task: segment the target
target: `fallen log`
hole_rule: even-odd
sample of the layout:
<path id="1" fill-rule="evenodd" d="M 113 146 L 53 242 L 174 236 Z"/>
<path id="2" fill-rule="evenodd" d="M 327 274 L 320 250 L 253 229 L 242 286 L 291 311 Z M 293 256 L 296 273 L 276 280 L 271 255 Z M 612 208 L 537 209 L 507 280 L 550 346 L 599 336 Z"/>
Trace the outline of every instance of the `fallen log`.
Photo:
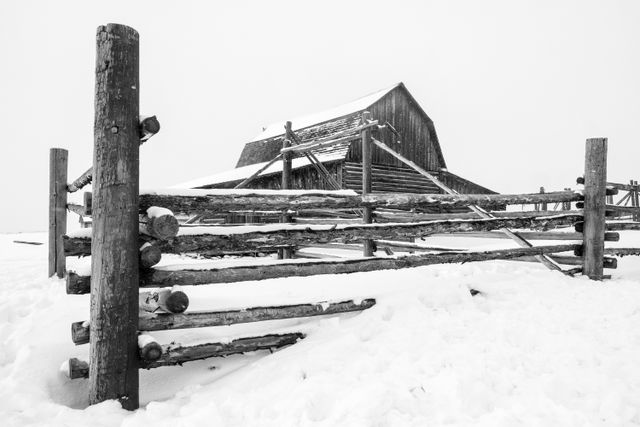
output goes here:
<path id="1" fill-rule="evenodd" d="M 158 360 L 152 361 L 140 361 L 140 368 L 149 369 L 163 366 L 180 365 L 186 362 L 204 359 L 214 357 L 219 357 L 261 350 L 270 350 L 294 344 L 300 339 L 304 338 L 303 333 L 289 333 L 278 335 L 268 335 L 260 337 L 253 337 L 237 339 L 228 343 L 213 343 L 190 346 L 175 346 L 169 345 L 163 347 L 163 354 Z"/>
<path id="2" fill-rule="evenodd" d="M 561 245 L 496 250 L 477 252 L 456 252 L 413 255 L 394 258 L 366 258 L 324 261 L 292 262 L 255 266 L 244 266 L 198 270 L 169 270 L 151 269 L 140 273 L 140 287 L 168 287 L 178 284 L 185 286 L 248 281 L 259 281 L 273 278 L 294 277 L 303 277 L 324 274 L 343 274 L 382 270 L 392 270 L 438 264 L 473 262 L 516 258 L 521 256 L 572 251 L 580 245 L 567 244 Z M 84 294 L 90 291 L 91 276 L 82 276 L 70 271 L 67 276 L 67 294 Z"/>
<path id="3" fill-rule="evenodd" d="M 561 225 L 573 224 L 583 217 L 577 215 L 560 215 L 552 217 L 530 218 L 494 218 L 486 219 L 433 221 L 417 223 L 371 224 L 343 224 L 332 227 L 327 226 L 305 227 L 292 225 L 276 228 L 272 226 L 243 227 L 242 229 L 204 227 L 191 230 L 159 244 L 163 253 L 198 253 L 203 252 L 210 255 L 241 251 L 256 251 L 261 248 L 275 246 L 310 246 L 334 242 L 343 243 L 361 242 L 369 239 L 380 240 L 423 237 L 438 233 L 455 233 L 480 230 L 484 231 L 497 230 L 505 227 L 544 230 L 552 229 Z M 64 238 L 65 252 L 66 256 L 90 254 L 90 238 Z"/>
<path id="4" fill-rule="evenodd" d="M 166 240 L 175 237 L 179 230 L 179 225 L 178 221 L 170 210 L 153 206 L 145 210 L 147 211 L 139 216 L 139 229 L 140 233 L 147 235 L 160 240 Z"/>
<path id="5" fill-rule="evenodd" d="M 292 210 L 321 208 L 328 209 L 339 209 L 378 208 L 382 207 L 407 209 L 418 208 L 459 208 L 471 206 L 477 206 L 489 209 L 501 208 L 506 204 L 532 204 L 544 202 L 570 202 L 582 200 L 582 195 L 572 191 L 510 195 L 502 194 L 423 194 L 401 193 L 381 193 L 362 195 L 352 195 L 320 193 L 316 194 L 310 193 L 302 195 L 220 194 L 207 194 L 207 190 L 191 190 L 189 195 L 140 194 L 140 208 L 141 212 L 152 206 L 163 206 L 178 214 L 213 213 L 243 210 Z"/>
<path id="6" fill-rule="evenodd" d="M 183 313 L 189 307 L 189 298 L 184 292 L 174 289 L 164 289 L 159 291 L 147 292 L 143 292 L 139 294 L 139 310 L 151 313 L 155 313 L 159 311 L 163 311 L 169 313 Z"/>
<path id="7" fill-rule="evenodd" d="M 223 326 L 264 321 L 329 315 L 366 310 L 376 304 L 375 299 L 365 299 L 358 303 L 351 301 L 346 301 L 334 303 L 308 304 L 266 307 L 256 307 L 238 310 L 193 312 L 177 314 L 167 313 L 157 313 L 153 316 L 140 316 L 138 329 L 142 331 L 151 331 Z M 73 322 L 72 327 L 72 340 L 76 345 L 89 343 L 89 328 L 87 322 Z"/>

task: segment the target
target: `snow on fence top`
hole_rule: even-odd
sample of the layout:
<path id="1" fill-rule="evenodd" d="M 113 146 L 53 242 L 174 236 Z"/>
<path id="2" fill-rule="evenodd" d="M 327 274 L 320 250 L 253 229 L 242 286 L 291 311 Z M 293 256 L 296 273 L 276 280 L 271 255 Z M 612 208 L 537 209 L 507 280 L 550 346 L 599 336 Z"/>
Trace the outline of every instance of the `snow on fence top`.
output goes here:
<path id="1" fill-rule="evenodd" d="M 253 195 L 260 196 L 298 196 L 305 195 L 312 196 L 316 195 L 321 196 L 357 196 L 356 192 L 352 190 L 285 190 L 251 189 L 192 189 L 171 187 L 171 188 L 142 189 L 139 195 L 176 196 L 194 197 L 209 196 L 228 196 L 232 195 L 243 196 L 249 196 Z"/>

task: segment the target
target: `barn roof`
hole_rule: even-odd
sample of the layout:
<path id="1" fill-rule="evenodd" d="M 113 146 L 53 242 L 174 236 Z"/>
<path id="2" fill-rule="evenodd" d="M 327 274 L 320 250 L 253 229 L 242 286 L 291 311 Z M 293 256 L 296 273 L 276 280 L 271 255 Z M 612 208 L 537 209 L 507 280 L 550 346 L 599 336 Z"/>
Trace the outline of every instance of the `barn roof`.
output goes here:
<path id="1" fill-rule="evenodd" d="M 292 125 L 292 130 L 297 131 L 315 125 L 349 115 L 353 113 L 362 111 L 369 107 L 394 89 L 404 84 L 402 82 L 369 94 L 350 102 L 319 112 L 291 119 Z M 286 121 L 279 121 L 271 124 L 267 126 L 255 137 L 250 142 L 260 141 L 278 136 L 284 135 L 284 128 Z"/>

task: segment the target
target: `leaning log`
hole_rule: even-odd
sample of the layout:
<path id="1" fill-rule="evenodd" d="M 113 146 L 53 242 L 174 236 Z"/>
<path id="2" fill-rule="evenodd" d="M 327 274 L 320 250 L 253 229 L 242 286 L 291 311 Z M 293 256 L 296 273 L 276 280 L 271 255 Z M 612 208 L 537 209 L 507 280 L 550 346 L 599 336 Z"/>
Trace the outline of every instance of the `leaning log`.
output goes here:
<path id="1" fill-rule="evenodd" d="M 163 348 L 163 354 L 158 360 L 152 361 L 140 360 L 140 368 L 149 369 L 163 366 L 180 365 L 186 362 L 204 359 L 214 357 L 219 357 L 261 350 L 270 350 L 294 344 L 300 339 L 304 338 L 303 333 L 290 333 L 279 335 L 268 335 L 260 337 L 253 337 L 237 339 L 228 343 L 211 343 L 192 346 L 176 347 L 170 345 Z"/>
<path id="2" fill-rule="evenodd" d="M 262 280 L 287 277 L 303 277 L 324 274 L 343 274 L 382 270 L 392 270 L 438 264 L 462 263 L 516 258 L 523 256 L 572 251 L 580 245 L 568 244 L 566 245 L 542 246 L 527 248 L 506 249 L 476 252 L 450 252 L 446 253 L 413 255 L 393 258 L 371 258 L 324 261 L 315 261 L 254 266 L 244 266 L 199 270 L 167 270 L 153 269 L 140 273 L 140 287 L 168 287 L 178 284 L 185 286 Z M 90 291 L 91 277 L 78 275 L 70 271 L 67 277 L 67 294 L 84 294 Z"/>
<path id="3" fill-rule="evenodd" d="M 164 242 L 159 242 L 162 253 L 204 253 L 212 255 L 238 251 L 260 250 L 260 248 L 272 246 L 304 246 L 336 242 L 341 243 L 361 242 L 368 239 L 379 240 L 396 240 L 400 238 L 411 238 L 428 236 L 435 233 L 455 233 L 471 231 L 486 231 L 497 230 L 505 227 L 544 230 L 552 229 L 562 225 L 571 225 L 583 218 L 579 215 L 559 215 L 552 217 L 528 218 L 498 218 L 467 220 L 450 220 L 415 223 L 373 224 L 349 224 L 332 227 L 326 226 L 311 227 L 287 226 L 279 228 L 257 226 L 244 233 L 228 234 L 234 232 L 233 228 L 218 229 L 221 235 L 213 234 L 214 228 L 200 228 L 210 234 L 182 234 Z M 90 250 L 90 242 L 88 238 L 65 238 L 64 242 L 66 255 L 88 255 Z M 265 231 L 259 230 L 267 227 Z"/>
<path id="4" fill-rule="evenodd" d="M 531 204 L 543 202 L 572 202 L 582 200 L 583 195 L 570 191 L 511 195 L 503 194 L 427 194 L 399 193 L 382 193 L 363 195 L 330 194 L 326 192 L 314 194 L 312 192 L 302 195 L 279 195 L 275 194 L 263 195 L 258 193 L 254 195 L 240 194 L 217 194 L 203 190 L 185 190 L 186 195 L 140 194 L 140 209 L 142 214 L 150 206 L 163 206 L 177 214 L 212 213 L 245 210 L 323 209 L 354 209 L 367 207 L 376 208 L 384 207 L 405 209 L 420 208 L 436 209 L 441 206 L 448 209 L 477 206 L 489 209 L 500 209 L 506 204 Z"/>
<path id="5" fill-rule="evenodd" d="M 264 321 L 318 316 L 360 311 L 370 308 L 376 303 L 375 299 L 365 299 L 360 302 L 348 301 L 326 304 L 304 304 L 283 306 L 257 307 L 237 310 L 219 311 L 204 311 L 175 314 L 169 313 L 157 313 L 153 316 L 144 316 L 139 319 L 139 331 L 151 331 L 223 326 Z M 89 343 L 89 330 L 87 322 L 73 322 L 72 327 L 72 340 L 76 345 Z"/>

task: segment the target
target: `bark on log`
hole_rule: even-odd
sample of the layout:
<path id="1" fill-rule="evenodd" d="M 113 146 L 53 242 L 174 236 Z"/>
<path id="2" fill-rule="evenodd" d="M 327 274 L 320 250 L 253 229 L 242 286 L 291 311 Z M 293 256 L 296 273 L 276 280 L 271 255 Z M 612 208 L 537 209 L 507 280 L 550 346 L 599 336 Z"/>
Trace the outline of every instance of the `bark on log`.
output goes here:
<path id="1" fill-rule="evenodd" d="M 189 297 L 183 292 L 178 290 L 166 289 L 157 291 L 140 293 L 139 298 L 139 304 L 140 310 L 152 313 L 156 313 L 160 310 L 169 313 L 183 313 L 189 307 Z"/>
<path id="2" fill-rule="evenodd" d="M 364 207 L 409 209 L 418 208 L 459 208 L 471 206 L 478 206 L 489 209 L 501 208 L 506 204 L 534 204 L 542 201 L 553 202 L 579 201 L 583 199 L 583 195 L 569 191 L 512 195 L 504 194 L 475 194 L 469 195 L 390 193 L 382 193 L 359 196 L 355 195 L 320 194 L 292 195 L 213 195 L 191 196 L 172 196 L 152 194 L 140 194 L 140 209 L 142 214 L 150 206 L 164 206 L 176 214 L 213 213 L 234 211 L 302 209 L 355 209 Z"/>
<path id="3" fill-rule="evenodd" d="M 264 321 L 319 316 L 336 314 L 366 310 L 376 304 L 375 299 L 366 299 L 358 303 L 351 301 L 346 301 L 328 304 L 305 304 L 284 306 L 262 307 L 256 307 L 238 310 L 220 311 L 205 311 L 176 314 L 168 313 L 157 313 L 153 316 L 140 317 L 138 327 L 139 331 L 151 331 L 223 326 Z M 76 345 L 89 343 L 89 329 L 85 322 L 74 322 L 72 326 L 72 340 Z"/>
<path id="4" fill-rule="evenodd" d="M 267 231 L 222 235 L 205 234 L 201 235 L 180 235 L 165 242 L 159 242 L 162 253 L 189 253 L 204 252 L 210 255 L 221 254 L 236 251 L 257 251 L 261 248 L 272 246 L 297 246 L 336 242 L 342 243 L 361 242 L 366 239 L 379 240 L 390 240 L 428 236 L 435 233 L 453 233 L 469 231 L 487 231 L 500 229 L 505 227 L 544 230 L 552 229 L 562 225 L 570 225 L 582 219 L 582 216 L 569 214 L 551 217 L 529 218 L 493 218 L 489 219 L 432 221 L 419 223 L 393 224 L 356 224 L 321 230 L 311 228 Z M 85 238 L 64 238 L 65 253 L 69 256 L 89 255 L 90 242 Z"/>
<path id="5" fill-rule="evenodd" d="M 145 243 L 140 247 L 139 254 L 139 260 L 140 268 L 149 268 L 159 263 L 161 259 L 161 251 L 159 247 L 150 243 Z"/>
<path id="6" fill-rule="evenodd" d="M 140 275 L 140 287 L 169 287 L 179 284 L 183 286 L 212 284 L 217 283 L 232 283 L 246 281 L 255 281 L 285 277 L 303 277 L 324 274 L 342 274 L 382 270 L 392 270 L 438 264 L 461 263 L 515 258 L 523 256 L 572 251 L 580 245 L 568 244 L 566 245 L 542 246 L 527 248 L 508 249 L 477 252 L 452 252 L 437 254 L 424 254 L 393 258 L 375 258 L 351 259 L 336 261 L 316 261 L 300 263 L 289 263 L 255 266 L 244 266 L 203 270 L 164 270 L 152 269 Z M 83 294 L 89 292 L 91 280 L 90 276 L 81 276 L 69 271 L 67 278 L 67 294 Z"/>
<path id="7" fill-rule="evenodd" d="M 253 337 L 237 339 L 228 343 L 214 343 L 191 346 L 179 347 L 165 346 L 163 349 L 163 354 L 158 360 L 149 362 L 143 360 L 140 363 L 140 367 L 145 369 L 182 364 L 186 362 L 204 359 L 214 357 L 220 357 L 234 354 L 264 350 L 269 350 L 294 344 L 300 339 L 304 338 L 303 333 L 291 333 L 279 335 L 268 335 L 260 337 Z"/>
<path id="8" fill-rule="evenodd" d="M 139 229 L 140 233 L 153 237 L 160 240 L 166 240 L 175 237 L 179 230 L 179 225 L 178 221 L 170 210 L 163 208 L 151 207 L 143 214 L 139 215 Z"/>
<path id="9" fill-rule="evenodd" d="M 94 186 L 92 272 L 94 282 L 91 294 L 91 320 L 89 403 L 94 404 L 107 400 L 119 399 L 124 409 L 133 410 L 139 407 L 138 380 L 138 347 L 137 343 L 139 263 L 138 224 L 139 139 L 138 128 L 139 106 L 139 34 L 130 27 L 114 24 L 98 27 L 97 37 L 93 182 Z"/>
<path id="10" fill-rule="evenodd" d="M 640 248 L 604 248 L 604 255 L 611 255 L 620 257 L 629 256 L 640 256 Z M 582 256 L 584 251 L 581 245 L 574 250 L 574 254 L 577 256 Z"/>

